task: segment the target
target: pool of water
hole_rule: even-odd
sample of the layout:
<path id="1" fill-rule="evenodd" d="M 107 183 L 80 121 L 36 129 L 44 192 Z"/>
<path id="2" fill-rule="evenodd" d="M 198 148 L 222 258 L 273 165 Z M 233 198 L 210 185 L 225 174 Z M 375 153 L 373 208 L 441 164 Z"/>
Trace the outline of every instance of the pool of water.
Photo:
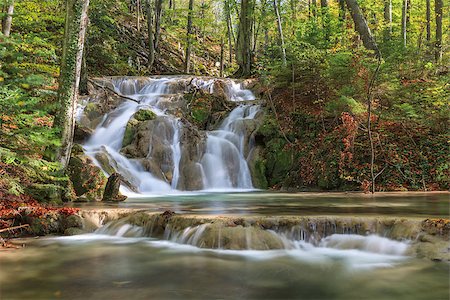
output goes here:
<path id="1" fill-rule="evenodd" d="M 113 207 L 144 208 L 155 211 L 171 210 L 178 213 L 185 214 L 218 215 L 369 215 L 373 216 L 377 215 L 444 218 L 450 216 L 450 193 L 378 193 L 374 195 L 358 193 L 282 193 L 250 192 L 248 193 L 201 193 L 179 194 L 160 196 L 128 198 L 124 203 L 108 205 Z M 91 204 L 76 204 L 81 207 L 99 207 L 98 203 Z"/>
<path id="2" fill-rule="evenodd" d="M 204 249 L 147 238 L 127 238 L 87 234 L 68 238 L 44 239 L 23 250 L 0 255 L 1 262 L 0 277 L 1 299 L 215 299 L 445 299 L 449 298 L 449 264 L 416 259 L 394 252 L 353 249 L 342 249 L 327 245 L 314 247 L 309 244 L 294 250 L 256 251 L 248 250 L 240 251 Z"/>
<path id="3" fill-rule="evenodd" d="M 414 241 L 410 240 L 393 241 L 377 236 L 333 235 L 313 244 L 303 241 L 294 241 L 294 247 L 275 250 L 240 250 L 206 249 L 167 240 L 162 240 L 139 235 L 125 237 L 99 230 L 95 233 L 66 237 L 45 237 L 32 242 L 21 250 L 0 252 L 0 299 L 406 299 L 450 299 L 450 265 L 448 261 L 440 262 L 410 256 L 409 248 Z M 76 204 L 82 207 L 105 207 L 144 208 L 150 211 L 172 210 L 180 214 L 199 215 L 331 215 L 377 215 L 444 218 L 449 216 L 449 194 L 378 194 L 374 196 L 348 193 L 322 194 L 296 194 L 252 192 L 248 193 L 211 193 L 129 198 L 126 202 L 118 204 Z"/>

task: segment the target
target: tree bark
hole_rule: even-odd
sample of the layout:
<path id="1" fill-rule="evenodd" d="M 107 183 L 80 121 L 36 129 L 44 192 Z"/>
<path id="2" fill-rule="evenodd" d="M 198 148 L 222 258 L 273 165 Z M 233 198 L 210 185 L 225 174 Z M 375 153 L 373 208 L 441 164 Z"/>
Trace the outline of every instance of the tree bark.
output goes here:
<path id="1" fill-rule="evenodd" d="M 6 15 L 3 17 L 2 22 L 2 32 L 4 36 L 9 37 L 10 35 L 12 23 L 12 19 L 14 11 L 14 0 L 10 0 L 8 4 L 7 2 L 6 9 Z"/>
<path id="2" fill-rule="evenodd" d="M 345 0 L 339 0 L 339 20 L 340 22 L 344 22 L 346 15 L 345 4 Z"/>
<path id="3" fill-rule="evenodd" d="M 221 43 L 220 60 L 220 66 L 219 77 L 223 77 L 224 73 L 224 47 L 225 49 L 223 38 L 221 38 Z"/>
<path id="4" fill-rule="evenodd" d="M 153 70 L 153 66 L 155 58 L 154 36 L 153 31 L 153 13 L 152 0 L 146 0 L 146 11 L 147 17 L 148 39 L 148 52 L 149 50 L 148 59 L 148 69 L 150 74 L 151 74 Z"/>
<path id="5" fill-rule="evenodd" d="M 311 0 L 310 5 L 310 11 L 312 12 L 312 16 L 315 18 L 317 15 L 317 0 Z"/>
<path id="6" fill-rule="evenodd" d="M 162 1 L 164 0 L 155 0 L 155 24 L 154 43 L 154 48 L 156 52 L 159 52 L 159 43 L 161 26 L 162 10 Z"/>
<path id="7" fill-rule="evenodd" d="M 89 0 L 66 0 L 66 8 L 65 25 L 64 42 L 59 83 L 58 97 L 60 105 L 60 109 L 55 122 L 61 129 L 61 147 L 57 152 L 56 156 L 63 166 L 67 166 L 70 156 L 73 143 L 73 139 L 75 124 L 75 115 L 77 104 L 78 92 L 86 31 L 88 23 L 88 17 L 87 13 L 89 4 Z"/>
<path id="8" fill-rule="evenodd" d="M 252 30 L 253 12 L 253 5 L 252 0 L 241 0 L 241 7 L 239 25 L 237 44 L 236 51 L 236 59 L 239 65 L 239 69 L 237 73 L 241 76 L 249 76 L 251 73 L 253 56 L 252 58 L 251 45 Z"/>
<path id="9" fill-rule="evenodd" d="M 231 65 L 232 61 L 233 51 L 233 46 L 232 46 L 235 41 L 233 36 L 233 32 L 231 18 L 231 10 L 229 4 L 229 0 L 226 0 L 224 1 L 227 26 L 227 34 L 229 53 L 229 62 Z"/>
<path id="10" fill-rule="evenodd" d="M 273 0 L 273 4 L 275 13 L 276 14 L 278 31 L 281 45 L 282 55 L 282 60 L 283 66 L 286 66 L 286 51 L 284 42 L 284 38 L 282 28 L 281 18 L 278 7 L 277 0 Z"/>
<path id="11" fill-rule="evenodd" d="M 443 7 L 443 0 L 435 0 L 435 8 L 436 28 L 436 32 L 435 53 L 435 58 L 436 62 L 440 62 L 442 59 L 442 39 L 443 31 L 442 27 Z"/>
<path id="12" fill-rule="evenodd" d="M 404 0 L 403 2 L 402 9 L 402 33 L 403 45 L 406 49 L 407 43 L 407 36 L 408 12 L 408 0 Z"/>
<path id="13" fill-rule="evenodd" d="M 354 21 L 355 29 L 359 34 L 362 40 L 363 44 L 367 49 L 375 51 L 376 55 L 380 57 L 380 53 L 377 45 L 373 37 L 365 19 L 356 0 L 346 0 L 347 7 L 349 8 L 353 21 Z"/>
<path id="14" fill-rule="evenodd" d="M 429 43 L 431 40 L 431 0 L 426 0 L 426 38 Z"/>
<path id="15" fill-rule="evenodd" d="M 386 40 L 390 40 L 392 33 L 392 0 L 384 0 L 384 22 L 387 29 L 385 29 L 386 35 L 385 33 L 385 38 Z"/>
<path id="16" fill-rule="evenodd" d="M 184 69 L 185 73 L 189 74 L 190 70 L 190 59 L 192 43 L 192 35 L 193 33 L 192 28 L 193 14 L 193 10 L 194 0 L 189 0 L 189 8 L 187 20 L 187 26 L 186 43 L 185 62 Z"/>

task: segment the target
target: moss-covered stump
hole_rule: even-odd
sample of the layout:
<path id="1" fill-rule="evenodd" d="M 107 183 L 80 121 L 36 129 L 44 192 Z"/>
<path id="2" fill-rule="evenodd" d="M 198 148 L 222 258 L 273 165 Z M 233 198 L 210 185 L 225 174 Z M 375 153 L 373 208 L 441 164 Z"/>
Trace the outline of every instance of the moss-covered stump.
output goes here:
<path id="1" fill-rule="evenodd" d="M 93 164 L 92 160 L 84 154 L 76 153 L 70 158 L 68 169 L 68 173 L 69 177 L 72 182 L 75 193 L 78 198 L 86 199 L 88 201 L 100 201 L 103 196 L 103 192 L 107 181 L 101 169 Z"/>

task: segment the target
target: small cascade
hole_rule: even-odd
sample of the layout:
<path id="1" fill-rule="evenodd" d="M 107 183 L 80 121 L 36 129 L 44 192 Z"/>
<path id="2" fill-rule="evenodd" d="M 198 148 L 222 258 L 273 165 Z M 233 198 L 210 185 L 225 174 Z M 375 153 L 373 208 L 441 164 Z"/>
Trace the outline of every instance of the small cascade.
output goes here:
<path id="1" fill-rule="evenodd" d="M 380 236 L 380 232 L 371 232 L 366 235 L 359 234 L 355 231 L 348 233 L 325 232 L 317 229 L 322 225 L 307 229 L 301 229 L 297 224 L 290 227 L 264 229 L 259 226 L 249 225 L 245 226 L 237 225 L 232 221 L 216 220 L 198 225 L 198 219 L 192 219 L 180 217 L 170 217 L 162 215 L 131 215 L 130 218 L 121 219 L 111 222 L 96 230 L 96 234 L 130 237 L 150 237 L 160 239 L 176 244 L 187 245 L 205 249 L 238 250 L 281 250 L 292 251 L 296 250 L 307 251 L 317 249 L 355 250 L 383 255 L 403 256 L 407 253 L 411 242 L 394 240 Z M 274 221 L 274 225 L 279 222 Z"/>
<path id="2" fill-rule="evenodd" d="M 216 130 L 202 132 L 179 117 L 181 111 L 185 110 L 188 104 L 182 96 L 193 88 L 212 94 L 219 88 L 225 97 L 225 101 L 240 102 L 255 100 L 253 93 L 249 90 L 242 88 L 241 84 L 229 79 L 222 79 L 180 76 L 173 77 L 129 78 L 119 78 L 105 79 L 101 84 L 108 86 L 118 94 L 126 96 L 114 109 L 104 115 L 89 139 L 83 146 L 85 153 L 91 157 L 96 164 L 109 174 L 113 170 L 121 174 L 126 180 L 126 186 L 122 186 L 122 192 L 127 193 L 137 192 L 141 194 L 168 193 L 180 190 L 212 190 L 253 189 L 252 179 L 246 159 L 253 145 L 252 131 L 256 130 L 254 120 L 260 110 L 259 105 L 241 104 L 236 106 L 222 122 Z M 141 110 L 151 110 L 155 116 L 150 122 L 145 133 L 139 126 L 139 138 L 144 140 L 133 141 L 133 148 L 125 147 L 124 140 L 130 120 Z M 195 141 L 189 138 L 193 131 L 196 137 Z M 78 108 L 78 113 L 83 114 L 82 108 Z M 77 120 L 83 119 L 78 115 Z"/>

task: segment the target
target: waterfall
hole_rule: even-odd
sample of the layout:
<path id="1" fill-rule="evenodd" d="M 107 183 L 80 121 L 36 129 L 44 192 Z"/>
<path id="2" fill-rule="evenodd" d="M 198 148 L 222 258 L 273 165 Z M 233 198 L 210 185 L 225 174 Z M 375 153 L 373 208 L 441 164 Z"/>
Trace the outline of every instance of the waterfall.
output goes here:
<path id="1" fill-rule="evenodd" d="M 260 110 L 259 105 L 244 103 L 256 99 L 250 90 L 243 88 L 241 84 L 233 80 L 182 76 L 172 76 L 170 77 L 152 77 L 148 78 L 130 77 L 105 79 L 103 84 L 107 85 L 118 94 L 126 96 L 118 106 L 105 114 L 89 139 L 83 146 L 84 151 L 107 174 L 111 173 L 111 169 L 123 175 L 127 182 L 126 186 L 122 186 L 122 192 L 129 195 L 132 191 L 142 194 L 177 192 L 181 190 L 220 190 L 253 189 L 252 179 L 246 159 L 253 145 L 252 137 L 248 133 L 248 123 L 254 120 Z M 191 141 L 188 132 L 192 125 L 178 115 L 190 104 L 182 102 L 184 94 L 194 87 L 198 90 L 211 94 L 215 93 L 218 85 L 222 89 L 227 101 L 239 103 L 213 131 L 202 131 L 195 129 L 201 137 L 197 143 Z M 127 125 L 136 113 L 142 109 L 151 110 L 156 116 L 147 135 L 148 149 L 143 149 L 142 143 L 138 145 L 141 156 L 137 157 L 129 154 L 124 147 L 124 138 Z M 106 157 L 109 168 L 105 168 L 104 156 Z M 83 113 L 83 109 L 78 107 L 78 115 Z M 80 115 L 76 118 L 80 120 Z"/>

